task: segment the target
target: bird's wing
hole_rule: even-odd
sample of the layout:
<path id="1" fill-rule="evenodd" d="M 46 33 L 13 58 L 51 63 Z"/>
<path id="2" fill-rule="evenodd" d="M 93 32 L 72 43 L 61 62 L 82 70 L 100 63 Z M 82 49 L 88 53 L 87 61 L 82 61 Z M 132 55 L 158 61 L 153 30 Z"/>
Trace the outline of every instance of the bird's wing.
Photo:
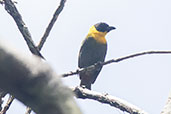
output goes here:
<path id="1" fill-rule="evenodd" d="M 91 50 L 90 52 L 92 46 L 91 46 L 94 39 L 90 37 L 91 38 L 87 38 L 84 40 L 80 49 L 78 61 L 78 64 L 79 68 L 84 68 L 90 66 L 91 64 L 92 63 L 88 62 L 90 54 Z"/>
<path id="2" fill-rule="evenodd" d="M 96 42 L 94 38 L 90 37 L 88 38 L 87 38 L 84 40 L 80 50 L 79 57 L 79 61 L 78 61 L 79 63 L 78 64 L 80 68 L 84 68 L 94 64 L 98 62 L 102 62 L 104 61 L 107 49 L 107 44 L 100 44 Z M 91 79 L 89 79 L 91 83 L 94 83 L 97 77 L 100 72 L 102 67 L 99 68 L 95 70 L 91 72 L 93 73 L 88 74 L 91 75 L 87 77 L 91 77 Z M 85 75 L 84 74 L 80 74 L 80 78 L 83 78 L 81 77 Z"/>

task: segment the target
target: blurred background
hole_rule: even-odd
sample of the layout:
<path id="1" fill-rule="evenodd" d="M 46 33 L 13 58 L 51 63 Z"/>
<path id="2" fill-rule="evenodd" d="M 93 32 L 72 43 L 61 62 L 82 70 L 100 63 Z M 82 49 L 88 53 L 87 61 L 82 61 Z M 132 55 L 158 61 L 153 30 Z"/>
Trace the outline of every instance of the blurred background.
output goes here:
<path id="1" fill-rule="evenodd" d="M 121 57 L 139 52 L 151 50 L 171 50 L 171 13 L 170 0 L 95 0 L 67 0 L 65 6 L 49 36 L 41 52 L 43 54 L 47 61 L 58 74 L 61 74 L 77 70 L 78 55 L 81 43 L 86 36 L 90 27 L 99 22 L 105 22 L 117 28 L 117 29 L 111 32 L 106 36 L 108 44 L 108 50 L 106 60 L 108 60 Z M 92 86 L 92 90 L 102 93 L 107 93 L 125 100 L 135 105 L 151 114 L 159 114 L 165 104 L 171 89 L 171 54 L 169 55 L 151 55 L 143 56 L 104 66 L 94 85 Z M 17 0 L 18 4 L 16 5 L 32 35 L 34 41 L 37 44 L 42 36 L 54 12 L 59 4 L 60 0 L 52 0 L 48 1 L 36 0 Z M 6 12 L 3 6 L 0 6 L 0 38 L 22 51 L 31 54 L 24 40 L 11 16 Z M 93 113 L 102 114 L 122 114 L 122 111 L 119 110 L 108 105 L 102 104 L 93 100 L 89 100 L 75 99 L 84 114 L 95 114 Z M 24 114 L 26 111 L 26 107 L 19 101 L 15 100 L 6 114 Z M 78 86 L 80 82 L 78 76 L 74 74 L 74 76 L 62 79 L 65 84 L 69 86 Z M 8 97 L 4 98 L 6 102 Z"/>

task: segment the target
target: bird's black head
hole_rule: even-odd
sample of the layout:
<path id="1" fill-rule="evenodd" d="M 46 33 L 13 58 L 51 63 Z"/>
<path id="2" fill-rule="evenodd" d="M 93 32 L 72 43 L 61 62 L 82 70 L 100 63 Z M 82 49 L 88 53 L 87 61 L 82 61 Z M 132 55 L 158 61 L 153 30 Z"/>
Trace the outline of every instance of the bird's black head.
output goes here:
<path id="1" fill-rule="evenodd" d="M 111 26 L 110 26 L 107 24 L 103 22 L 99 22 L 101 23 L 98 23 L 94 25 L 97 31 L 102 32 L 110 32 L 112 30 L 117 29 L 115 27 Z"/>

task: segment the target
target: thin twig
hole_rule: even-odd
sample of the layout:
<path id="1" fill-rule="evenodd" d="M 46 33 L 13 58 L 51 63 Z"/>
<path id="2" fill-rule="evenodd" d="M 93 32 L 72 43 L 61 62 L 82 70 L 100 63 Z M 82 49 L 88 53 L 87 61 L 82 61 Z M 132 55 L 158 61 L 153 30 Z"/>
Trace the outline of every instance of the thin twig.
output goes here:
<path id="1" fill-rule="evenodd" d="M 44 58 L 36 47 L 33 41 L 30 33 L 27 27 L 22 19 L 22 18 L 16 7 L 12 1 L 10 0 L 5 0 L 4 2 L 5 6 L 5 10 L 12 16 L 18 27 L 18 28 L 23 36 L 31 52 L 36 55 L 42 58 Z"/>
<path id="2" fill-rule="evenodd" d="M 164 108 L 160 114 L 171 114 L 171 90 L 170 93 L 168 97 L 167 101 L 164 107 Z"/>
<path id="3" fill-rule="evenodd" d="M 14 99 L 14 96 L 10 95 L 8 100 L 6 104 L 0 113 L 1 114 L 6 114 L 7 111 L 12 103 Z"/>
<path id="4" fill-rule="evenodd" d="M 74 93 L 75 93 L 77 98 L 88 99 L 90 99 L 98 101 L 102 103 L 104 103 L 112 106 L 121 110 L 122 111 L 129 112 L 127 113 L 134 114 L 146 114 L 148 113 L 135 106 L 121 99 L 107 94 L 103 94 L 93 91 L 86 89 L 86 88 L 84 89 L 80 87 L 74 87 L 76 88 L 71 88 Z"/>
<path id="5" fill-rule="evenodd" d="M 134 54 L 123 57 L 116 59 L 112 59 L 105 62 L 100 62 L 85 68 L 79 69 L 75 70 L 77 71 L 72 71 L 68 73 L 64 74 L 61 75 L 64 77 L 66 77 L 71 76 L 77 74 L 81 73 L 79 72 L 84 72 L 91 71 L 101 66 L 102 66 L 112 63 L 117 63 L 122 61 L 125 60 L 136 57 L 144 55 L 155 54 L 171 54 L 171 51 L 144 51 L 146 52 L 141 52 Z"/>
<path id="6" fill-rule="evenodd" d="M 32 110 L 31 109 L 30 107 L 27 107 L 26 112 L 25 114 L 30 114 Z"/>
<path id="7" fill-rule="evenodd" d="M 60 3 L 60 4 L 56 10 L 53 16 L 53 17 L 50 22 L 47 28 L 46 29 L 46 30 L 38 45 L 37 48 L 39 51 L 41 50 L 46 40 L 49 35 L 51 30 L 57 19 L 62 10 L 63 10 L 66 0 L 61 0 Z"/>

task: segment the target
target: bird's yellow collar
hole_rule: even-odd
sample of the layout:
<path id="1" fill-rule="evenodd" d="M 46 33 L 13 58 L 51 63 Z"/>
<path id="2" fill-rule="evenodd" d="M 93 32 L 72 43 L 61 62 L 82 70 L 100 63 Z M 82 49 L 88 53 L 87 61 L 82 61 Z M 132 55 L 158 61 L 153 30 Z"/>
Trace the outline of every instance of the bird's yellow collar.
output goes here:
<path id="1" fill-rule="evenodd" d="M 107 42 L 105 38 L 105 37 L 107 33 L 108 32 L 100 32 L 96 30 L 95 26 L 92 26 L 89 30 L 88 34 L 86 38 L 92 37 L 98 42 L 104 44 L 108 43 Z"/>

